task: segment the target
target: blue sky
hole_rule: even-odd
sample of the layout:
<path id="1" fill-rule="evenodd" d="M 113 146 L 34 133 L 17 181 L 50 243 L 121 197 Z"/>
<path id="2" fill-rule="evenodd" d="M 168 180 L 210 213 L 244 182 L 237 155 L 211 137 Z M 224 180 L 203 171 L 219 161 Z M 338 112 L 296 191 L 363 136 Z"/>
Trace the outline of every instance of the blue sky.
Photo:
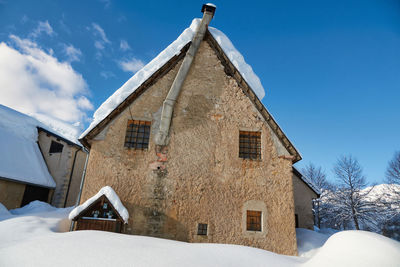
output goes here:
<path id="1" fill-rule="evenodd" d="M 297 166 L 301 167 L 309 162 L 322 166 L 332 179 L 332 165 L 340 155 L 351 154 L 356 157 L 364 168 L 368 181 L 381 183 L 388 161 L 400 147 L 399 135 L 400 93 L 400 2 L 387 0 L 349 1 L 214 1 L 218 7 L 211 25 L 223 31 L 231 40 L 260 78 L 266 91 L 263 102 L 304 158 Z M 139 68 L 148 62 L 174 40 L 191 22 L 193 18 L 202 16 L 201 10 L 202 1 L 60 1 L 46 0 L 38 1 L 0 0 L 0 102 L 23 112 L 53 117 L 69 123 L 81 122 L 81 129 L 87 126 L 95 109 Z"/>

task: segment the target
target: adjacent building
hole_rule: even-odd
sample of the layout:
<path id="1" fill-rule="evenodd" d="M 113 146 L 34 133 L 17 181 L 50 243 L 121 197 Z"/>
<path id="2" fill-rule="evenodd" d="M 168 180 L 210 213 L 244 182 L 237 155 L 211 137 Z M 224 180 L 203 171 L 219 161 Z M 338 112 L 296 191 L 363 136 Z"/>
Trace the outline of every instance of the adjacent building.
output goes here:
<path id="1" fill-rule="evenodd" d="M 47 202 L 57 207 L 73 206 L 76 202 L 79 191 L 79 187 L 82 175 L 86 154 L 81 146 L 63 137 L 47 126 L 32 117 L 26 115 L 2 105 L 0 107 L 0 202 L 9 209 L 17 208 L 28 204 L 32 201 L 37 200 Z"/>
<path id="2" fill-rule="evenodd" d="M 313 211 L 315 200 L 320 197 L 320 193 L 318 189 L 309 181 L 307 177 L 303 176 L 297 169 L 293 167 L 293 186 L 294 194 L 295 212 L 295 216 L 296 228 L 306 228 L 312 230 L 314 229 L 314 224 L 315 220 Z"/>

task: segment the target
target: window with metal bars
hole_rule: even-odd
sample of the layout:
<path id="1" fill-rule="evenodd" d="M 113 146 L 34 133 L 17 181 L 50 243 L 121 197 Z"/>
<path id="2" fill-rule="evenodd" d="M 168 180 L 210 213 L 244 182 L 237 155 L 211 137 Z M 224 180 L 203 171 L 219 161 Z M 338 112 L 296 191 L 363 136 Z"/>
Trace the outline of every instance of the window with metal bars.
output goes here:
<path id="1" fill-rule="evenodd" d="M 200 223 L 199 222 L 198 227 L 197 235 L 207 235 L 207 226 L 209 225 L 202 223 Z"/>
<path id="2" fill-rule="evenodd" d="M 148 121 L 130 120 L 129 119 L 126 132 L 125 143 L 124 147 L 140 150 L 146 150 L 148 149 L 150 133 L 151 122 Z"/>
<path id="3" fill-rule="evenodd" d="M 257 211 L 247 210 L 247 230 L 250 231 L 261 231 L 261 216 L 262 212 L 261 211 Z"/>
<path id="4" fill-rule="evenodd" d="M 239 156 L 240 158 L 251 159 L 261 159 L 261 132 L 241 131 L 239 133 Z"/>

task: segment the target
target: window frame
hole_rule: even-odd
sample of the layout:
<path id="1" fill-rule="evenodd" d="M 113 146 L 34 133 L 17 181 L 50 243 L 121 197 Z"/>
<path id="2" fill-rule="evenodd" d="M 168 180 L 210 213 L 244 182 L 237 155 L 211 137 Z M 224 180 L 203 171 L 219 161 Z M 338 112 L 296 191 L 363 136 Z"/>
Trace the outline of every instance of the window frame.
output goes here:
<path id="1" fill-rule="evenodd" d="M 127 123 L 126 131 L 125 132 L 124 147 L 127 149 L 147 151 L 149 149 L 151 132 L 151 121 L 139 120 L 134 120 L 130 119 Z"/>
<path id="2" fill-rule="evenodd" d="M 256 210 L 246 210 L 246 231 L 255 232 L 262 232 L 263 228 L 262 226 L 263 222 L 262 215 L 263 217 L 263 215 L 262 211 Z M 251 221 L 251 217 L 256 217 L 256 221 L 259 221 L 255 223 Z M 254 227 L 257 226 L 259 227 Z M 250 212 L 250 216 L 249 214 Z"/>
<path id="3" fill-rule="evenodd" d="M 262 145 L 261 140 L 262 132 L 260 131 L 244 131 L 240 130 L 239 133 L 239 158 L 241 158 L 247 160 L 258 160 L 258 161 L 262 160 Z"/>
<path id="4" fill-rule="evenodd" d="M 206 223 L 198 223 L 197 231 L 197 235 L 202 236 L 207 236 L 208 234 L 208 224 Z M 205 229 L 204 227 L 205 225 Z"/>

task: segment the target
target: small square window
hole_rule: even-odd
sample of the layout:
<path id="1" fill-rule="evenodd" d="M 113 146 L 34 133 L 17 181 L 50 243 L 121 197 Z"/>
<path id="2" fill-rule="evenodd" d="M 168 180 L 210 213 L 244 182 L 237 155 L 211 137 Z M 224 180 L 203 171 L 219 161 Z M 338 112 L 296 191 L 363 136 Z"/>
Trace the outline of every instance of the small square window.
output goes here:
<path id="1" fill-rule="evenodd" d="M 247 213 L 247 230 L 250 231 L 261 231 L 261 218 L 262 212 L 260 211 L 254 211 L 248 210 Z"/>
<path id="2" fill-rule="evenodd" d="M 261 159 L 261 132 L 240 131 L 239 134 L 239 156 L 240 158 L 251 159 Z"/>
<path id="3" fill-rule="evenodd" d="M 207 224 L 199 223 L 198 226 L 198 230 L 197 235 L 207 235 L 207 226 L 208 226 Z"/>
<path id="4" fill-rule="evenodd" d="M 140 150 L 147 150 L 148 148 L 150 132 L 151 122 L 147 121 L 129 120 L 128 122 L 125 139 L 125 147 Z"/>
<path id="5" fill-rule="evenodd" d="M 63 147 L 64 145 L 60 143 L 53 141 L 51 141 L 50 150 L 49 148 L 49 153 L 62 153 Z"/>

